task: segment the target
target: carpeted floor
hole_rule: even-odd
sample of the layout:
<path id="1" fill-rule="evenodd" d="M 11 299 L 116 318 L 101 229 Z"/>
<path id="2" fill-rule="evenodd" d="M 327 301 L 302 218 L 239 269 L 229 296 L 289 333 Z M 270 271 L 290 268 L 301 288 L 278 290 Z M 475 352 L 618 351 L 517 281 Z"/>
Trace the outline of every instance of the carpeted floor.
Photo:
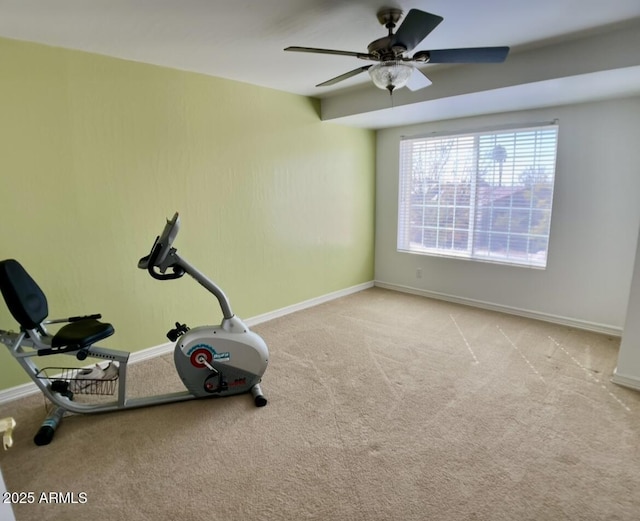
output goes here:
<path id="1" fill-rule="evenodd" d="M 67 416 L 50 445 L 38 448 L 31 440 L 43 417 L 43 400 L 37 395 L 0 406 L 0 417 L 12 415 L 18 421 L 14 447 L 0 456 L 0 465 L 10 492 L 35 492 L 35 503 L 14 506 L 17 521 L 95 519 L 139 521 L 144 520 L 384 520 L 481 521 L 636 520 L 640 518 L 640 394 L 608 382 L 617 361 L 619 339 L 530 320 L 374 288 L 254 327 L 269 345 L 271 357 L 262 385 L 270 404 L 256 409 L 249 395 L 205 400 L 95 416 Z M 169 355 L 129 366 L 132 396 L 181 389 Z M 40 501 L 42 492 L 74 493 L 78 504 L 53 504 Z"/>

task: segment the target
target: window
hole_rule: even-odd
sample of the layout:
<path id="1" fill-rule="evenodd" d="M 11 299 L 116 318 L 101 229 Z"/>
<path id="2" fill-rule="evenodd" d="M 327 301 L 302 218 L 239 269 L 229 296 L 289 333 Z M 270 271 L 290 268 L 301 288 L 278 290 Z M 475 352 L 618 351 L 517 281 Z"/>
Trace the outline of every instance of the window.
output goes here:
<path id="1" fill-rule="evenodd" d="M 553 194 L 558 126 L 554 123 L 525 128 L 411 138 L 402 138 L 400 145 L 398 251 L 455 257 L 542 268 L 546 268 Z"/>

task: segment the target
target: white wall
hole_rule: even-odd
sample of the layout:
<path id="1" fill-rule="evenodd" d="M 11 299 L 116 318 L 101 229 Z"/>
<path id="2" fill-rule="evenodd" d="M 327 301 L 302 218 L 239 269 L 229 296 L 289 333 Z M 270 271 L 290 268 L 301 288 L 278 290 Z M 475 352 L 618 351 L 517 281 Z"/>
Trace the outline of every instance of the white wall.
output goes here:
<path id="1" fill-rule="evenodd" d="M 627 317 L 619 353 L 618 364 L 612 379 L 613 382 L 640 390 L 640 235 L 638 241 L 633 279 L 627 312 Z"/>
<path id="2" fill-rule="evenodd" d="M 377 165 L 376 256 L 375 279 L 380 283 L 414 289 L 427 294 L 434 293 L 456 300 L 467 301 L 602 331 L 621 334 L 625 321 L 640 221 L 640 97 L 444 121 L 378 131 Z M 538 270 L 453 259 L 439 258 L 396 252 L 399 148 L 400 137 L 444 130 L 470 130 L 500 124 L 533 123 L 559 119 L 558 156 L 549 252 L 547 270 Z M 415 273 L 419 267 L 423 273 L 420 279 Z"/>

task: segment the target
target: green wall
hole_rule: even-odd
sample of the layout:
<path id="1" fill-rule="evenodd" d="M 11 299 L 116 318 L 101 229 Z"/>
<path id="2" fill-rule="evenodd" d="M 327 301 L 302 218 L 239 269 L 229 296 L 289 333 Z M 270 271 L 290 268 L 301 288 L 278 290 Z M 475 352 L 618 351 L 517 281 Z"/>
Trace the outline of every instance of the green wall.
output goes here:
<path id="1" fill-rule="evenodd" d="M 321 122 L 317 100 L 218 78 L 34 44 L 0 39 L 0 170 L 2 178 L 2 225 L 0 229 L 0 258 L 16 258 L 27 268 L 48 296 L 51 318 L 98 311 L 116 327 L 116 335 L 102 344 L 132 352 L 166 342 L 165 333 L 177 319 L 191 325 L 220 323 L 217 301 L 190 278 L 160 283 L 136 267 L 139 258 L 147 254 L 166 217 L 180 210 L 182 230 L 175 244 L 181 254 L 222 286 L 238 316 L 248 318 L 373 279 L 375 133 Z M 26 376 L 2 345 L 0 349 L 0 390 L 26 382 Z M 17 324 L 0 302 L 0 329 L 14 329 Z"/>

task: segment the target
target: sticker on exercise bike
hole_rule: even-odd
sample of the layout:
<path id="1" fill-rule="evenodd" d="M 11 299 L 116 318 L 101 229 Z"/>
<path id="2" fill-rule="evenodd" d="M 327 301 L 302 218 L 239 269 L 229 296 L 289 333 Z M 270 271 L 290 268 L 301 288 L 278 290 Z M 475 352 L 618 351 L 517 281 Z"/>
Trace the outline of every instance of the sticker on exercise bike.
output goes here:
<path id="1" fill-rule="evenodd" d="M 230 353 L 228 352 L 217 353 L 213 347 L 206 344 L 197 344 L 190 349 L 187 353 L 193 366 L 198 368 L 202 368 L 206 367 L 206 364 L 210 364 L 214 361 L 226 362 L 230 360 Z"/>

